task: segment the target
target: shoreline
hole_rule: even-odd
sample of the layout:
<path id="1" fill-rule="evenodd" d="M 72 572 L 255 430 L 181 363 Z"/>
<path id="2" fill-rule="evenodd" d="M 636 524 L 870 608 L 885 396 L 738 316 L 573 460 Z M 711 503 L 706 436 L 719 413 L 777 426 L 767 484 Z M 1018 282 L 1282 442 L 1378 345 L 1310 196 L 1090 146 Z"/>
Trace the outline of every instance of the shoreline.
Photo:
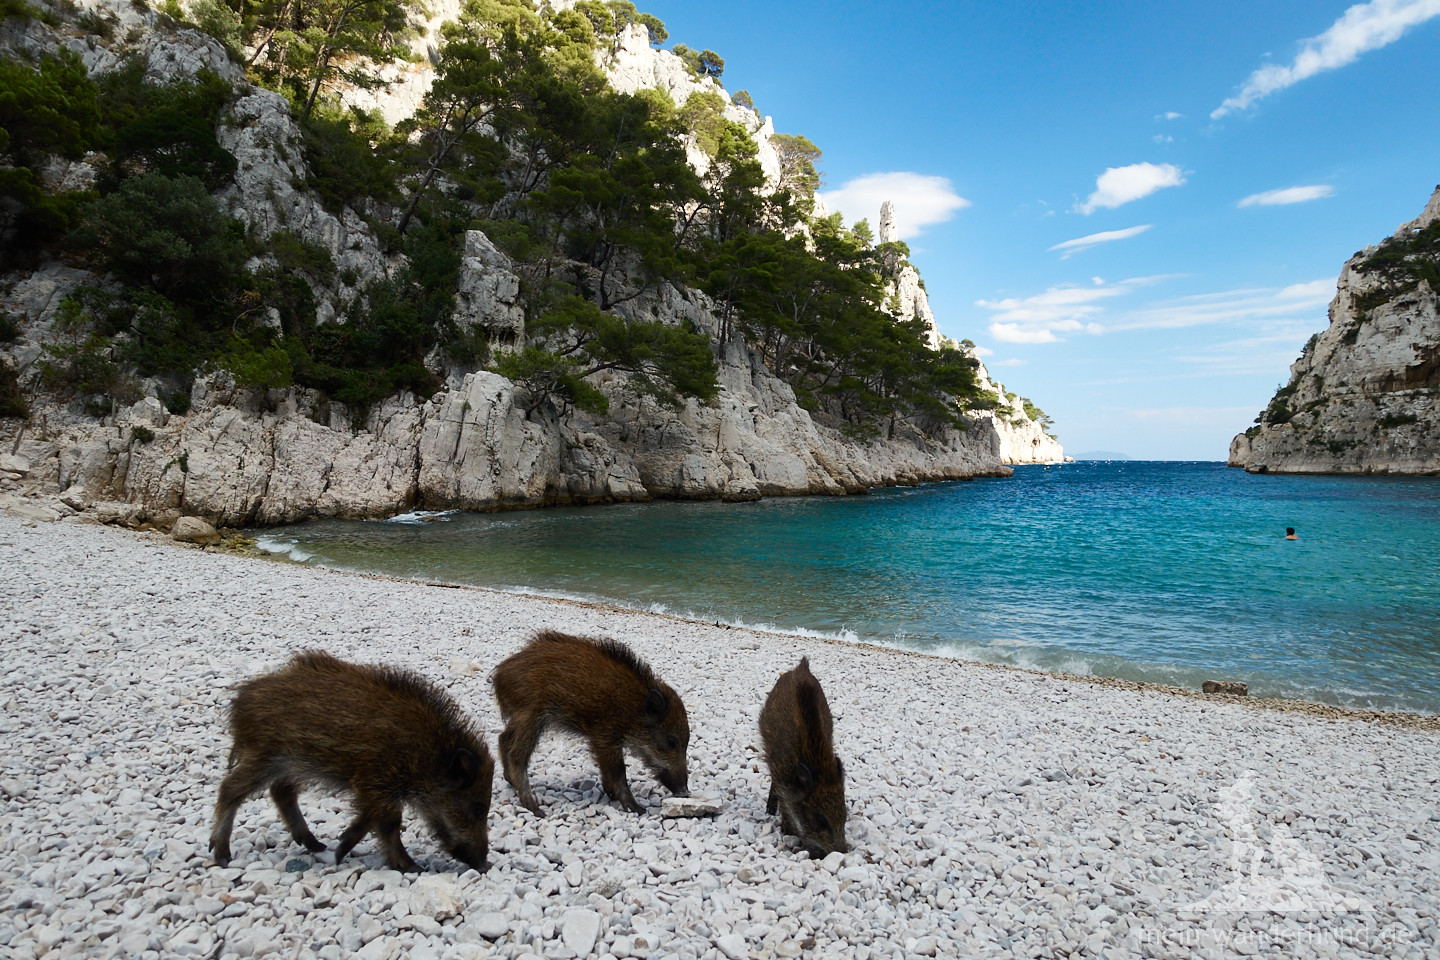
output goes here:
<path id="1" fill-rule="evenodd" d="M 791 957 L 1185 956 L 1235 947 L 1302 957 L 1421 956 L 1440 945 L 1429 881 L 1440 832 L 1435 803 L 1437 732 L 1326 709 L 1323 714 L 1011 668 L 825 638 L 767 633 L 577 601 L 312 568 L 181 547 L 159 537 L 77 523 L 33 524 L 0 514 L 0 621 L 7 625 L 0 719 L 0 952 L 8 956 L 196 956 L 224 960 L 263 956 L 427 960 L 662 957 L 690 960 Z M 501 725 L 487 673 L 538 628 L 623 639 L 683 696 L 691 719 L 690 789 L 723 805 L 713 819 L 664 819 L 656 809 L 666 793 L 638 763 L 629 763 L 631 785 L 647 814 L 626 814 L 604 796 L 585 744 L 547 736 L 529 771 L 547 817 L 534 819 L 498 776 L 490 811 L 490 871 L 464 871 L 409 814 L 404 839 L 422 874 L 389 872 L 372 837 L 338 868 L 329 852 L 311 856 L 288 836 L 267 798 L 251 799 L 239 812 L 230 867 L 217 868 L 204 850 L 229 742 L 224 720 L 235 684 L 314 646 L 353 661 L 406 665 L 447 689 L 493 742 Z M 825 687 L 846 776 L 848 854 L 810 861 L 764 812 L 770 779 L 759 751 L 756 719 L 767 690 L 804 654 Z M 351 817 L 346 800 L 311 790 L 299 802 L 316 836 L 332 845 Z"/>
<path id="2" fill-rule="evenodd" d="M 895 653 L 899 655 L 959 663 L 979 668 L 1005 671 L 1136 692 L 1150 692 L 1207 702 L 1226 703 L 1329 719 L 1382 724 L 1408 729 L 1440 732 L 1440 715 L 1352 707 L 1296 698 L 1235 696 L 1223 694 L 1208 694 L 1189 688 L 1155 682 L 1089 674 L 1073 674 L 966 658 L 832 636 L 819 633 L 796 633 L 780 629 L 771 630 L 643 609 L 609 601 L 560 596 L 517 590 L 513 591 L 470 584 L 412 578 L 322 566 L 312 567 L 258 547 L 255 555 L 233 550 L 235 556 L 338 575 L 430 587 L 518 597 L 641 617 L 649 617 L 771 638 L 782 638 Z M 175 544 L 182 549 L 195 549 Z"/>

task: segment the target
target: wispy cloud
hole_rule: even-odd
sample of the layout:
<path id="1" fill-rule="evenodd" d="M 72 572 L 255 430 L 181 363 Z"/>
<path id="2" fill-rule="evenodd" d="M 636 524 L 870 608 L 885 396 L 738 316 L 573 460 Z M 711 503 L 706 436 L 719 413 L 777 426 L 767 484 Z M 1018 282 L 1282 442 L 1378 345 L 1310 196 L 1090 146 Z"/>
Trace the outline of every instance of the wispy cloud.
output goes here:
<path id="1" fill-rule="evenodd" d="M 995 312 L 988 330 L 996 340 L 1012 343 L 1051 343 L 1063 339 L 1057 334 L 1078 332 L 1099 333 L 1104 329 L 1093 321 L 1104 312 L 1101 302 L 1126 294 L 1145 284 L 1155 282 L 1160 278 L 1136 278 L 1112 284 L 1097 281 L 1093 286 L 1057 286 L 1039 294 L 1023 298 L 1007 298 L 997 301 L 979 300 L 976 305 Z"/>
<path id="2" fill-rule="evenodd" d="M 1186 182 L 1180 167 L 1172 164 L 1152 164 L 1148 162 L 1113 168 L 1108 168 L 1097 178 L 1095 190 L 1083 204 L 1076 204 L 1073 211 L 1087 215 L 1099 209 L 1112 209 L 1142 198 L 1165 188 L 1182 185 Z"/>
<path id="3" fill-rule="evenodd" d="M 1261 98 L 1319 73 L 1347 65 L 1364 53 L 1392 43 L 1412 27 L 1440 15 L 1440 0 L 1372 0 L 1349 7 L 1335 23 L 1321 35 L 1305 40 L 1294 62 L 1290 65 L 1268 64 L 1254 71 L 1237 94 L 1227 99 L 1209 115 L 1218 120 L 1233 111 L 1245 109 Z"/>
<path id="4" fill-rule="evenodd" d="M 1169 121 L 1179 119 L 1183 116 L 1182 114 L 1174 111 L 1169 111 L 1162 114 L 1157 114 L 1155 118 L 1158 122 L 1159 120 Z"/>
<path id="5" fill-rule="evenodd" d="M 956 212 L 970 206 L 971 202 L 956 193 L 950 179 L 909 172 L 887 172 L 870 174 L 848 181 L 836 190 L 822 192 L 820 196 L 829 210 L 844 212 L 849 223 L 868 218 L 872 227 L 877 227 L 881 205 L 888 200 L 894 203 L 897 231 L 903 240 L 922 234 L 925 227 L 950 220 Z"/>
<path id="6" fill-rule="evenodd" d="M 982 358 L 993 355 L 995 353 L 992 349 L 977 345 L 973 349 L 975 355 Z"/>
<path id="7" fill-rule="evenodd" d="M 1246 375 L 1278 373 L 1285 370 L 1298 356 L 1305 340 L 1316 328 L 1315 322 L 1303 320 L 1265 322 L 1266 335 L 1245 337 L 1213 344 L 1191 353 L 1176 357 L 1177 361 L 1191 365 L 1209 375 Z"/>
<path id="8" fill-rule="evenodd" d="M 1150 229 L 1153 225 L 1146 224 L 1118 230 L 1100 232 L 1062 242 L 1049 248 L 1048 251 L 1065 251 L 1061 259 L 1067 259 L 1074 254 L 1101 244 L 1130 238 L 1138 235 Z"/>
<path id="9" fill-rule="evenodd" d="M 994 313 L 988 331 L 993 338 L 1002 342 L 1034 344 L 1060 342 L 1069 333 L 1105 334 L 1130 331 L 1172 329 L 1227 323 L 1264 323 L 1275 329 L 1274 324 L 1288 320 L 1312 330 L 1323 324 L 1325 307 L 1334 294 L 1334 281 L 1327 279 L 1281 287 L 1241 289 L 1162 300 L 1119 311 L 1111 310 L 1111 301 L 1167 280 L 1170 276 L 1137 277 L 1109 285 L 1096 278 L 1093 286 L 1060 286 L 1029 297 L 977 301 L 977 305 Z"/>
<path id="10" fill-rule="evenodd" d="M 1150 305 L 1128 313 L 1104 325 L 1104 331 L 1172 329 L 1211 324 L 1295 317 L 1312 314 L 1325 307 L 1334 296 L 1335 280 L 1324 279 L 1277 288 L 1244 289 L 1185 297 Z"/>
<path id="11" fill-rule="evenodd" d="M 1302 203 L 1334 196 L 1334 188 L 1329 185 L 1308 185 L 1279 189 L 1253 194 L 1244 198 L 1237 203 L 1238 207 L 1286 205 Z"/>
<path id="12" fill-rule="evenodd" d="M 988 365 L 995 367 L 1012 367 L 1025 365 L 1026 361 L 1018 358 L 1012 358 L 1000 361 Z"/>

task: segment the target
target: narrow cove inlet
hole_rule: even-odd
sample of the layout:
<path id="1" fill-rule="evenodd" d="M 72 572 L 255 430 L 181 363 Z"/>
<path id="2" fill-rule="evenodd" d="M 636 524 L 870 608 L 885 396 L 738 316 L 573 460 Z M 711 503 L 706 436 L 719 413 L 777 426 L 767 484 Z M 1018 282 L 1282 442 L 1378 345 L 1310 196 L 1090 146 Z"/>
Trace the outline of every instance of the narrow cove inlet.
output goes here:
<path id="1" fill-rule="evenodd" d="M 325 521 L 255 532 L 263 549 L 309 565 L 608 602 L 714 622 L 823 636 L 1062 673 L 1102 675 L 1198 688 L 1206 678 L 1248 681 L 1252 696 L 1299 698 L 1345 706 L 1440 713 L 1440 570 L 1429 559 L 1440 536 L 1440 483 L 1432 478 L 1256 477 L 1212 463 L 1129 462 L 1019 467 L 1014 478 L 882 490 L 867 497 L 770 499 L 750 504 L 664 502 L 487 514 L 409 514 L 384 522 Z"/>

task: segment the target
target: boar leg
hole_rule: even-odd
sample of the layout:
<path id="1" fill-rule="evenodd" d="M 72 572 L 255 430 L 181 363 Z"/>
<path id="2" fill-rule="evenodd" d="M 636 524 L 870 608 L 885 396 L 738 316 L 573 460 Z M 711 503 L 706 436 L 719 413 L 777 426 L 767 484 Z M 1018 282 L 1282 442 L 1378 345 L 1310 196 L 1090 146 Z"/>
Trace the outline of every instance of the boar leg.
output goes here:
<path id="1" fill-rule="evenodd" d="M 378 816 L 375 831 L 380 841 L 382 851 L 388 865 L 393 869 L 403 872 L 419 872 L 419 867 L 404 848 L 401 838 L 402 808 L 398 806 L 384 808 Z"/>
<path id="2" fill-rule="evenodd" d="M 356 818 L 342 834 L 335 852 L 335 862 L 337 866 L 344 858 L 371 829 L 373 825 L 373 819 L 369 808 L 361 804 L 358 809 Z"/>
<path id="3" fill-rule="evenodd" d="M 263 788 L 266 777 L 264 760 L 256 760 L 247 757 L 232 766 L 230 773 L 222 781 L 215 810 L 216 820 L 210 840 L 210 850 L 217 863 L 222 866 L 228 865 L 231 858 L 230 839 L 236 814 L 240 806 L 249 796 Z"/>
<path id="4" fill-rule="evenodd" d="M 271 784 L 270 793 L 280 815 L 295 840 L 312 853 L 325 851 L 326 846 L 315 837 L 306 824 L 298 804 L 298 791 L 295 784 L 288 780 L 278 780 Z"/>
<path id="5" fill-rule="evenodd" d="M 592 742 L 592 751 L 601 772 L 602 786 L 608 795 L 626 809 L 635 813 L 644 813 L 646 809 L 636 801 L 628 784 L 625 768 L 623 749 L 618 746 L 603 745 Z"/>
<path id="6" fill-rule="evenodd" d="M 498 742 L 505 778 L 516 790 L 521 803 L 534 815 L 542 819 L 545 815 L 534 796 L 528 777 L 528 765 L 542 733 L 542 725 L 533 719 L 515 717 L 499 736 Z"/>
<path id="7" fill-rule="evenodd" d="M 778 801 L 778 794 L 772 779 L 766 806 L 766 811 L 767 815 L 773 815 L 776 813 Z"/>

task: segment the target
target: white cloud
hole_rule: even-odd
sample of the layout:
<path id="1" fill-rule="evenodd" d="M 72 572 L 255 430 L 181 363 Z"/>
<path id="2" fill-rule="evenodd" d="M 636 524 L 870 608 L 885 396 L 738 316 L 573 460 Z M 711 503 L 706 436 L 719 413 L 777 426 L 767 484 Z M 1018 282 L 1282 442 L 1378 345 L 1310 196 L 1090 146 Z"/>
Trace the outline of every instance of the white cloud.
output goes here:
<path id="1" fill-rule="evenodd" d="M 830 211 L 843 211 L 849 224 L 866 218 L 873 229 L 878 229 L 880 207 L 887 200 L 894 203 L 897 230 L 901 239 L 908 239 L 923 232 L 925 227 L 950 220 L 956 212 L 970 206 L 972 202 L 956 194 L 949 179 L 910 172 L 872 173 L 849 181 L 839 188 L 819 194 Z"/>
<path id="2" fill-rule="evenodd" d="M 996 367 L 1012 367 L 1025 365 L 1026 361 L 1018 358 L 1013 358 L 996 362 L 988 366 Z"/>
<path id="3" fill-rule="evenodd" d="M 993 355 L 994 351 L 992 349 L 981 346 L 974 346 L 973 351 L 977 357 L 985 357 Z"/>
<path id="4" fill-rule="evenodd" d="M 1290 318 L 1315 314 L 1324 308 L 1334 296 L 1335 280 L 1324 279 L 1278 288 L 1245 289 L 1186 297 L 1151 305 L 1129 313 L 1106 325 L 1107 331 L 1173 329 L 1210 324 Z"/>
<path id="5" fill-rule="evenodd" d="M 1182 185 L 1186 182 L 1180 167 L 1170 164 L 1139 163 L 1122 167 L 1108 168 L 1097 178 L 1096 189 L 1084 203 L 1074 206 L 1073 211 L 1087 215 L 1099 209 L 1111 209 L 1142 198 L 1164 188 Z"/>
<path id="6" fill-rule="evenodd" d="M 1398 39 L 1407 29 L 1440 15 L 1440 0 L 1373 0 L 1349 7 L 1335 23 L 1321 35 L 1306 40 L 1292 65 L 1266 64 L 1252 73 L 1238 94 L 1226 100 L 1210 114 L 1212 119 L 1219 119 L 1235 110 L 1245 109 L 1261 98 L 1321 72 L 1342 67 L 1354 61 L 1361 54 L 1384 46 Z"/>
<path id="7" fill-rule="evenodd" d="M 1150 229 L 1152 225 L 1146 224 L 1124 229 L 1100 232 L 1062 242 L 1049 248 L 1048 251 L 1064 250 L 1061 260 L 1067 259 L 1074 254 L 1101 244 L 1126 239 L 1140 234 Z"/>
<path id="8" fill-rule="evenodd" d="M 1168 111 L 1168 112 L 1156 115 L 1155 119 L 1158 121 L 1162 120 L 1169 121 L 1180 119 L 1183 115 L 1174 111 Z"/>
<path id="9" fill-rule="evenodd" d="M 1158 144 L 1174 143 L 1174 137 L 1169 135 L 1158 134 L 1153 136 L 1152 137 L 1152 141 Z"/>
<path id="10" fill-rule="evenodd" d="M 1138 308 L 1115 312 L 1108 311 L 1108 301 L 1165 280 L 1167 276 L 1131 278 L 1114 284 L 1055 287 L 1031 297 L 976 302 L 979 307 L 995 312 L 988 329 L 991 336 L 1000 342 L 1037 344 L 1059 342 L 1069 333 L 1107 334 L 1115 332 L 1168 329 L 1227 323 L 1275 324 L 1286 320 L 1313 330 L 1324 323 L 1324 307 L 1334 295 L 1334 280 L 1326 279 L 1276 288 L 1243 289 L 1184 297 L 1142 305 Z"/>
<path id="11" fill-rule="evenodd" d="M 1089 287 L 1068 286 L 1054 287 L 1040 294 L 1024 298 L 1008 298 L 997 301 L 977 300 L 977 306 L 996 312 L 988 331 L 998 341 L 1013 343 L 1049 343 L 1061 340 L 1057 333 L 1087 332 L 1095 335 L 1103 329 L 1092 321 L 1104 311 L 1099 302 L 1130 292 L 1138 286 L 1153 282 L 1160 278 L 1137 278 L 1108 285 L 1102 283 Z"/>
<path id="12" fill-rule="evenodd" d="M 1258 374 L 1277 374 L 1286 369 L 1298 356 L 1307 337 L 1316 330 L 1317 324 L 1313 321 L 1299 320 L 1263 321 L 1261 325 L 1267 329 L 1266 335 L 1246 337 L 1208 345 L 1191 354 L 1178 356 L 1177 360 L 1210 374 L 1247 375 Z"/>
<path id="13" fill-rule="evenodd" d="M 1310 185 L 1279 189 L 1253 194 L 1244 198 L 1237 203 L 1238 207 L 1285 205 L 1302 203 L 1334 196 L 1334 188 L 1329 185 Z"/>

